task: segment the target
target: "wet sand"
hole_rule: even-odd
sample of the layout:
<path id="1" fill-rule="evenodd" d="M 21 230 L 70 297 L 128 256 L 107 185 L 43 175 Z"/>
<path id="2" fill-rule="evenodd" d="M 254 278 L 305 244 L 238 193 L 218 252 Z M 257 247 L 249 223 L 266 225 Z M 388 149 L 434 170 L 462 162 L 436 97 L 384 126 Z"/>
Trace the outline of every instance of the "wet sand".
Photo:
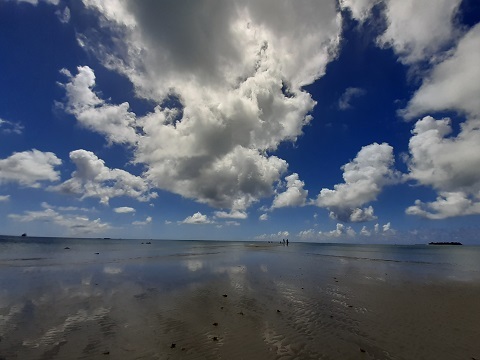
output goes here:
<path id="1" fill-rule="evenodd" d="M 174 248 L 138 247 L 107 254 L 108 246 L 101 248 L 99 254 L 78 244 L 69 245 L 67 250 L 60 246 L 38 254 L 0 260 L 0 358 L 7 359 L 397 359 L 480 359 L 480 282 L 476 270 L 455 272 L 451 266 L 419 261 L 391 261 L 382 255 L 373 259 L 336 250 L 319 252 L 293 244 L 289 248 L 275 245 L 244 244 L 218 245 L 192 243 Z"/>

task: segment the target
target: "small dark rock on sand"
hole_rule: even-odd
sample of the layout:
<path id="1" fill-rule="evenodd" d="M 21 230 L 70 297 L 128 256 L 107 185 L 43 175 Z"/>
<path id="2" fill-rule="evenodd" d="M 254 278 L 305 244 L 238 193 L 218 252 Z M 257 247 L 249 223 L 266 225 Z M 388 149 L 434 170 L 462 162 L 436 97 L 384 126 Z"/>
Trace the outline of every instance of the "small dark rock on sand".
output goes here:
<path id="1" fill-rule="evenodd" d="M 282 312 L 278 309 L 276 310 L 278 314 L 279 313 Z"/>
<path id="2" fill-rule="evenodd" d="M 216 326 L 218 326 L 218 324 L 219 323 L 215 322 L 211 325 Z"/>
<path id="3" fill-rule="evenodd" d="M 103 355 L 108 355 L 111 353 L 109 351 L 105 351 L 104 350 Z"/>
<path id="4" fill-rule="evenodd" d="M 171 349 L 172 347 L 172 349 L 176 347 L 176 344 L 174 343 L 172 343 L 170 347 Z"/>
<path id="5" fill-rule="evenodd" d="M 360 347 L 360 352 L 364 353 L 367 351 L 365 350 L 361 348 Z"/>
<path id="6" fill-rule="evenodd" d="M 222 306 L 219 308 L 222 310 L 225 308 Z"/>
<path id="7" fill-rule="evenodd" d="M 244 314 L 241 310 L 238 314 L 243 316 Z"/>
<path id="8" fill-rule="evenodd" d="M 221 295 L 224 297 L 225 297 L 229 296 L 226 294 Z"/>
<path id="9" fill-rule="evenodd" d="M 214 341 L 218 341 L 218 336 L 217 338 L 216 336 L 211 339 Z"/>

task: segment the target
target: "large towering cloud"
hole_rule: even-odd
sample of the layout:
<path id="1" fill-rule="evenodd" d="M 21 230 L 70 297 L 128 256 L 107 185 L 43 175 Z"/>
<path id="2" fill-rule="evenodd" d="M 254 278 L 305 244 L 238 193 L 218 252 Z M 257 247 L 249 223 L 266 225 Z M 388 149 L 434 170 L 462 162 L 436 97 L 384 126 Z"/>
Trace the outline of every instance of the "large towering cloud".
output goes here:
<path id="1" fill-rule="evenodd" d="M 375 200 L 382 190 L 384 186 L 398 182 L 398 175 L 393 166 L 394 164 L 393 148 L 389 145 L 385 143 L 379 144 L 375 143 L 363 147 L 352 161 L 342 166 L 344 183 L 335 185 L 333 190 L 325 188 L 321 190 L 316 200 L 316 204 L 321 207 L 325 207 L 331 210 L 330 216 L 335 219 L 345 222 L 358 222 L 371 220 L 375 219 L 372 206 L 361 210 L 359 207 L 365 204 Z"/>
<path id="2" fill-rule="evenodd" d="M 294 2 L 258 1 L 231 2 L 203 0 L 190 3 L 165 1 L 83 0 L 85 6 L 101 18 L 102 30 L 114 39 L 104 43 L 96 32 L 85 30 L 78 38 L 80 45 L 97 56 L 107 67 L 128 77 L 134 85 L 138 96 L 150 99 L 160 105 L 143 117 L 133 116 L 126 103 L 116 106 L 108 104 L 93 92 L 94 73 L 86 67 L 79 67 L 79 73 L 66 85 L 68 101 L 66 107 L 83 125 L 106 136 L 109 141 L 122 142 L 134 145 L 134 161 L 146 165 L 145 178 L 155 186 L 213 206 L 242 212 L 259 198 L 272 195 L 274 187 L 289 168 L 287 162 L 269 154 L 283 141 L 295 141 L 311 118 L 309 113 L 316 103 L 302 87 L 322 76 L 329 61 L 335 57 L 342 25 L 334 2 L 306 0 Z"/>

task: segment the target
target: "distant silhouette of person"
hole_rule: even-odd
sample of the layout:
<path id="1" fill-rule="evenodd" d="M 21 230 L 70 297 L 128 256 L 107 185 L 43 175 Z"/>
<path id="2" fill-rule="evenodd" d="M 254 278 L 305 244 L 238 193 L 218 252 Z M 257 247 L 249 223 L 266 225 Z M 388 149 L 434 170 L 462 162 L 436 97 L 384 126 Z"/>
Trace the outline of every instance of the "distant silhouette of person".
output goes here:
<path id="1" fill-rule="evenodd" d="M 283 244 L 285 247 L 285 243 L 286 243 L 284 238 L 283 240 Z"/>
<path id="2" fill-rule="evenodd" d="M 287 247 L 289 244 L 289 240 L 287 238 L 286 243 Z"/>

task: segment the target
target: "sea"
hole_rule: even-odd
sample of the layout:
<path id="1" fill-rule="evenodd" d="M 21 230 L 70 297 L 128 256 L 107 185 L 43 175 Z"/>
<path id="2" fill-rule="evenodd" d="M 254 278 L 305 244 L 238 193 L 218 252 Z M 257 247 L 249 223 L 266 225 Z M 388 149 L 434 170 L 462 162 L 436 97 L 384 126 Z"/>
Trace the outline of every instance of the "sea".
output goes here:
<path id="1" fill-rule="evenodd" d="M 64 238 L 0 236 L 0 359 L 103 359 L 108 357 L 122 359 L 212 358 L 289 359 L 317 358 L 326 359 L 449 359 L 480 358 L 478 301 L 480 297 L 480 246 L 428 245 L 372 245 L 290 242 L 288 246 L 275 242 Z"/>

